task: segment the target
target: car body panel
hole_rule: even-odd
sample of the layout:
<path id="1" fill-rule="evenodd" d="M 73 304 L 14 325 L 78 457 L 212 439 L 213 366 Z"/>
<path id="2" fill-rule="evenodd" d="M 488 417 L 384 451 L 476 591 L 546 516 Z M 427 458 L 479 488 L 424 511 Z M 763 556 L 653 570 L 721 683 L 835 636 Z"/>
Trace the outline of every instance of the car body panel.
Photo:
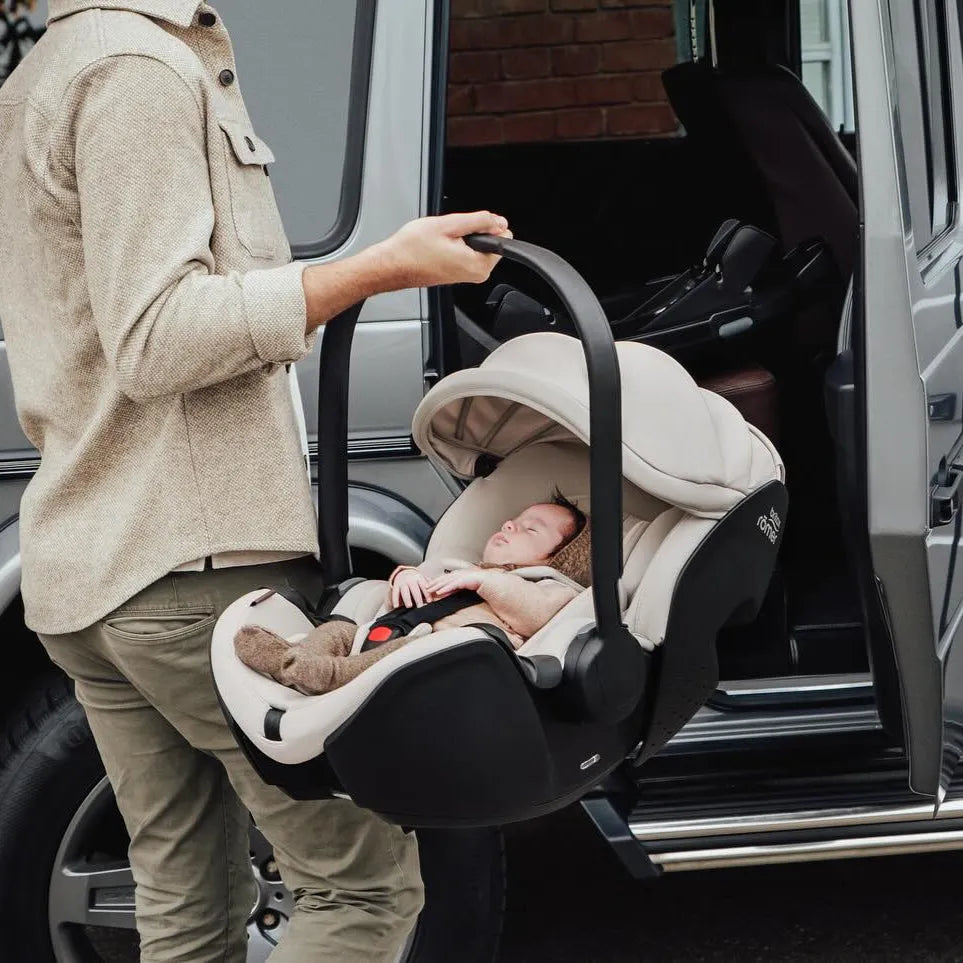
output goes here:
<path id="1" fill-rule="evenodd" d="M 933 188 L 933 221 L 922 225 L 915 193 L 924 174 L 914 162 L 920 148 L 915 133 L 913 109 L 921 82 L 912 35 L 913 6 L 881 0 L 874 4 L 852 5 L 855 85 L 859 120 L 864 247 L 861 269 L 866 331 L 867 455 L 869 523 L 873 565 L 887 609 L 900 678 L 911 789 L 936 798 L 944 792 L 956 760 L 944 760 L 944 748 L 954 727 L 954 689 L 963 697 L 963 682 L 946 675 L 960 622 L 960 584 L 949 597 L 946 624 L 941 617 L 951 572 L 951 546 L 961 533 L 951 525 L 931 526 L 930 497 L 941 458 L 951 456 L 960 435 L 959 411 L 946 420 L 929 417 L 928 401 L 947 392 L 957 392 L 963 370 L 963 341 L 957 320 L 960 316 L 959 262 L 963 249 L 963 237 L 956 211 L 939 227 L 937 194 Z M 954 4 L 945 5 L 952 100 L 963 99 L 958 13 Z M 950 147 L 951 180 L 956 181 L 956 160 L 963 154 Z"/>

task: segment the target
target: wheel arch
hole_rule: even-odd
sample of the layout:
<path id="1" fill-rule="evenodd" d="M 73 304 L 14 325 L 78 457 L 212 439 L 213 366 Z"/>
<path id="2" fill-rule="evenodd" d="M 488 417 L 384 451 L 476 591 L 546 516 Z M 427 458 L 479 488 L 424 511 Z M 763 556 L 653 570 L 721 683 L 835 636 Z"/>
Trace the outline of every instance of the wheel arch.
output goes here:
<path id="1" fill-rule="evenodd" d="M 21 560 L 19 544 L 19 517 L 15 515 L 0 523 L 0 637 L 15 667 L 15 671 L 0 673 L 0 732 L 4 731 L 7 720 L 18 712 L 33 683 L 43 675 L 52 671 L 53 667 L 37 636 L 25 625 L 21 589 Z"/>
<path id="2" fill-rule="evenodd" d="M 13 515 L 0 525 L 0 613 L 4 613 L 20 592 L 21 570 L 21 563 L 19 543 L 19 515 Z"/>
<path id="3" fill-rule="evenodd" d="M 422 560 L 433 525 L 432 521 L 416 507 L 393 493 L 376 487 L 351 483 L 349 487 L 349 522 L 348 541 L 351 548 L 372 552 L 395 564 L 416 564 Z"/>

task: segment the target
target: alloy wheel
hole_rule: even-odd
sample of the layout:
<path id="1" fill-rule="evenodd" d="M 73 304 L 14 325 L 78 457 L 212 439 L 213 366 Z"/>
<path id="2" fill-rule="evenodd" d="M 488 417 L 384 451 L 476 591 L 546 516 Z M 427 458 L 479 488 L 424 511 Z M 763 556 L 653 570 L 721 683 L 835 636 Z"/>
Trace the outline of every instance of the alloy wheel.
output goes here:
<path id="1" fill-rule="evenodd" d="M 65 831 L 52 868 L 49 893 L 49 917 L 50 935 L 57 963 L 78 963 L 88 959 L 92 948 L 109 963 L 132 963 L 136 958 L 133 875 L 128 860 L 116 853 L 105 852 L 101 843 L 104 825 L 120 821 L 108 779 L 102 778 L 83 800 Z M 247 924 L 249 938 L 247 963 L 264 963 L 285 932 L 294 906 L 293 897 L 281 881 L 270 845 L 252 823 L 250 842 L 251 867 L 257 886 L 257 897 Z M 414 937 L 414 930 L 398 958 L 398 963 L 407 959 Z"/>

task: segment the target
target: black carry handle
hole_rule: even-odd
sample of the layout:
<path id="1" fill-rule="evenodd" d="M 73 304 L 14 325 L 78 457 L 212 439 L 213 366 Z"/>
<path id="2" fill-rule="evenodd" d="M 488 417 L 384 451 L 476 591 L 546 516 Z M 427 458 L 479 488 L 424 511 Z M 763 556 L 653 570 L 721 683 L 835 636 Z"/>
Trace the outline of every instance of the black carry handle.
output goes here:
<path id="1" fill-rule="evenodd" d="M 598 629 L 603 638 L 616 634 L 622 627 L 617 585 L 622 571 L 622 488 L 620 372 L 609 322 L 592 290 L 575 269 L 553 252 L 527 242 L 486 234 L 466 235 L 465 242 L 476 251 L 501 255 L 530 268 L 554 288 L 578 331 L 586 357 L 590 402 L 590 447 L 593 597 Z M 347 444 L 350 351 L 355 329 L 364 302 L 360 302 L 325 324 L 319 368 L 318 413 L 318 534 L 324 585 L 334 586 L 352 576 L 347 538 L 348 522 Z"/>
<path id="2" fill-rule="evenodd" d="M 588 378 L 590 411 L 590 460 L 592 537 L 591 541 L 592 591 L 599 634 L 604 638 L 616 635 L 622 627 L 617 584 L 622 574 L 622 451 L 620 371 L 610 324 L 591 288 L 574 268 L 553 252 L 530 243 L 489 234 L 474 234 L 464 237 L 465 242 L 476 251 L 500 255 L 528 267 L 541 277 L 555 290 L 576 328 L 585 354 Z"/>
<path id="3" fill-rule="evenodd" d="M 364 300 L 328 321 L 324 327 L 320 354 L 317 427 L 318 449 L 318 535 L 323 582 L 326 589 L 350 578 L 352 573 L 348 542 L 348 486 L 347 455 L 350 352 L 356 326 Z"/>

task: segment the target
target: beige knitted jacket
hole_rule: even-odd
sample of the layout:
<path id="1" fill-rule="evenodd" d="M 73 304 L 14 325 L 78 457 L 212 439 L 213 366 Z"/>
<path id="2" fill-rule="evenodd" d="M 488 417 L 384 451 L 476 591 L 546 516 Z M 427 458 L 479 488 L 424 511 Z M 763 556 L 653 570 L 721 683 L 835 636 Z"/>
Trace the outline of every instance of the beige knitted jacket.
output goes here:
<path id="1" fill-rule="evenodd" d="M 20 424 L 43 458 L 21 502 L 22 589 L 28 627 L 52 635 L 87 626 L 181 563 L 222 551 L 317 552 L 315 519 L 285 367 L 310 351 L 300 263 L 293 263 L 267 172 L 274 155 L 253 129 L 238 86 L 231 42 L 216 10 L 191 0 L 50 0 L 49 29 L 0 90 L 0 308 Z"/>

